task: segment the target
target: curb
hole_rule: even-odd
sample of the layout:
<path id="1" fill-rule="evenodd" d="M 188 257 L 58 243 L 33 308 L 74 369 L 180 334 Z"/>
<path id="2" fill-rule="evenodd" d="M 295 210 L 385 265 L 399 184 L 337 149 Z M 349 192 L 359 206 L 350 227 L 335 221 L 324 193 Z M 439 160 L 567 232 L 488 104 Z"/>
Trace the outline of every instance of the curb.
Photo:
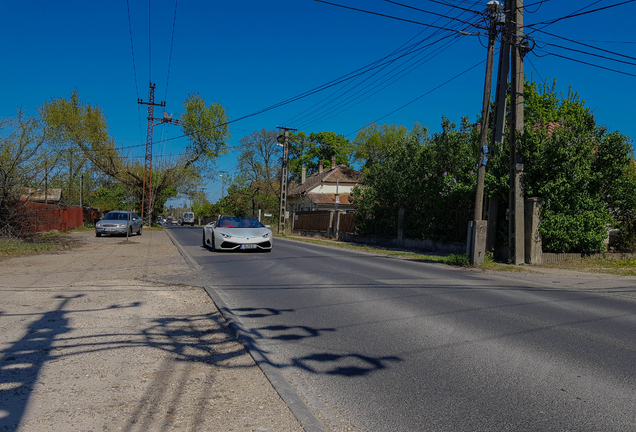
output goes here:
<path id="1" fill-rule="evenodd" d="M 170 239 L 191 269 L 196 271 L 200 271 L 204 268 L 197 263 L 184 248 L 180 244 L 171 233 L 170 230 L 164 229 L 164 230 Z"/>
<path id="2" fill-rule="evenodd" d="M 266 352 L 252 335 L 244 329 L 242 324 L 238 318 L 229 312 L 231 309 L 216 290 L 212 287 L 206 286 L 205 290 L 213 301 L 236 335 L 240 343 L 243 344 L 258 366 L 263 372 L 272 385 L 298 421 L 305 432 L 328 432 L 324 425 L 312 412 L 298 393 L 281 373 L 279 367 L 268 360 L 264 353 Z"/>

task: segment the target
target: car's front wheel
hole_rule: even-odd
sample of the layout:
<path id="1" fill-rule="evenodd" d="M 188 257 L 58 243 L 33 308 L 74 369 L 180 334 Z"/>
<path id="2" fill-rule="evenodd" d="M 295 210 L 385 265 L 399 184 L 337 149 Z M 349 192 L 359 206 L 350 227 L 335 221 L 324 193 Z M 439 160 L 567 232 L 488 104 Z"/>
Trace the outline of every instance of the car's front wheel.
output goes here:
<path id="1" fill-rule="evenodd" d="M 142 235 L 142 226 L 140 226 L 138 232 L 137 230 L 137 235 Z"/>
<path id="2" fill-rule="evenodd" d="M 97 232 L 95 233 L 96 237 L 101 237 L 101 233 Z"/>
<path id="3" fill-rule="evenodd" d="M 203 230 L 202 242 L 202 246 L 207 249 L 208 247 L 207 242 L 206 244 L 205 231 Z"/>

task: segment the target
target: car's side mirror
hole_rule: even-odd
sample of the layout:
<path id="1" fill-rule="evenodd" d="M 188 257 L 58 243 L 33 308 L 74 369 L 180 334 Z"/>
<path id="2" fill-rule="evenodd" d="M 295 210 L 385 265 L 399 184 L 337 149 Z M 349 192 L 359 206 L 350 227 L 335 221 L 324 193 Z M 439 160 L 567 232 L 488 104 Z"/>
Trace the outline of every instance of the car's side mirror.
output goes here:
<path id="1" fill-rule="evenodd" d="M 265 225 L 266 228 L 271 228 L 271 225 Z"/>

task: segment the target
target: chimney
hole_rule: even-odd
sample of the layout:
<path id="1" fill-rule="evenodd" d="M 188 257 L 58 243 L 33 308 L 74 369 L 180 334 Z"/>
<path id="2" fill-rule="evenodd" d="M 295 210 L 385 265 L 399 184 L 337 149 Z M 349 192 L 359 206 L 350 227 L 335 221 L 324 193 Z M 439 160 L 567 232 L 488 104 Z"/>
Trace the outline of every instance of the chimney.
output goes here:
<path id="1" fill-rule="evenodd" d="M 322 173 L 323 171 L 323 160 L 319 160 L 319 173 Z"/>
<path id="2" fill-rule="evenodd" d="M 332 169 L 335 168 L 336 164 L 335 160 L 336 160 L 335 156 L 334 154 L 331 158 L 331 167 Z"/>
<path id="3" fill-rule="evenodd" d="M 303 165 L 302 167 L 301 176 L 301 184 L 304 184 L 306 180 L 306 166 Z"/>

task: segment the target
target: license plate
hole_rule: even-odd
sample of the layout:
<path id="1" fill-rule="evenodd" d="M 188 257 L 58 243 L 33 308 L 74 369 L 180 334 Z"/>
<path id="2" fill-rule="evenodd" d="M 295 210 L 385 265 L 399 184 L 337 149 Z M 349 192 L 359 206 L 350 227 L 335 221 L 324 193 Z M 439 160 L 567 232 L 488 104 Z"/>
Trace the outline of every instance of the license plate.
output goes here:
<path id="1" fill-rule="evenodd" d="M 104 228 L 105 231 L 114 231 L 117 229 L 115 228 Z"/>
<path id="2" fill-rule="evenodd" d="M 258 247 L 254 244 L 244 244 L 239 248 L 244 249 L 255 249 Z"/>

